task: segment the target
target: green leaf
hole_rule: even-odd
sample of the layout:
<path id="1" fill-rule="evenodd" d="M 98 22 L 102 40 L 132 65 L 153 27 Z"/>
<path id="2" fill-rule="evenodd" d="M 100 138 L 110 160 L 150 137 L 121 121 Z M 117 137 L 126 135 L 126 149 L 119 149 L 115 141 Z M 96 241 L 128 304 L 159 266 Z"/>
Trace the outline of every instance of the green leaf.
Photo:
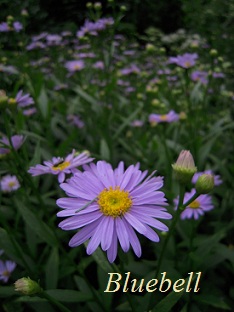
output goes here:
<path id="1" fill-rule="evenodd" d="M 168 312 L 172 311 L 173 306 L 174 306 L 183 295 L 184 293 L 184 291 L 179 292 L 175 292 L 173 291 L 169 294 L 155 306 L 152 310 L 152 312 Z"/>
<path id="2" fill-rule="evenodd" d="M 15 203 L 19 210 L 24 220 L 33 231 L 42 239 L 46 242 L 53 247 L 57 245 L 57 241 L 55 236 L 53 232 L 39 217 L 35 215 L 36 214 L 26 207 L 22 202 L 15 200 Z"/>
<path id="3" fill-rule="evenodd" d="M 53 248 L 50 255 L 47 263 L 45 268 L 46 282 L 46 288 L 49 289 L 53 289 L 57 288 L 58 279 L 59 261 L 59 256 L 57 248 Z"/>
<path id="4" fill-rule="evenodd" d="M 92 256 L 98 264 L 102 268 L 104 272 L 109 273 L 113 272 L 113 268 L 112 267 L 108 261 L 106 257 L 100 248 L 99 246 L 94 253 L 93 252 Z M 85 243 L 85 246 L 87 246 L 87 243 Z"/>
<path id="5" fill-rule="evenodd" d="M 110 161 L 110 151 L 106 141 L 103 139 L 101 139 L 100 146 L 100 152 L 101 158 L 108 161 L 109 159 Z"/>
<path id="6" fill-rule="evenodd" d="M 201 303 L 206 304 L 210 307 L 213 307 L 226 310 L 232 310 L 230 306 L 224 301 L 224 298 L 216 296 L 217 295 L 207 294 L 206 295 L 200 294 L 199 296 L 195 298 L 196 301 Z"/>
<path id="7" fill-rule="evenodd" d="M 23 268 L 27 262 L 27 264 L 29 269 L 33 270 L 34 267 L 35 269 L 35 264 L 22 248 L 22 244 L 19 244 L 16 240 L 16 238 L 7 233 L 7 231 L 1 228 L 0 229 L 0 249 L 4 250 L 7 255 L 14 261 L 21 265 Z"/>
<path id="8" fill-rule="evenodd" d="M 78 94 L 78 95 L 85 100 L 90 104 L 91 104 L 92 109 L 97 113 L 101 110 L 100 109 L 99 105 L 97 105 L 97 100 L 93 97 L 91 96 L 83 90 L 78 86 L 73 90 Z"/>
<path id="9" fill-rule="evenodd" d="M 44 87 L 42 87 L 40 93 L 39 97 L 38 98 L 38 105 L 40 109 L 41 113 L 45 120 L 48 115 L 49 110 L 48 107 L 48 97 Z"/>
<path id="10" fill-rule="evenodd" d="M 57 300 L 63 302 L 85 302 L 91 300 L 92 298 L 91 296 L 79 291 L 71 290 L 59 289 L 56 289 L 52 290 L 47 290 L 46 293 Z"/>
<path id="11" fill-rule="evenodd" d="M 0 286 L 0 298 L 3 298 L 10 297 L 14 295 L 16 295 L 16 294 L 15 290 L 13 286 Z"/>
<path id="12" fill-rule="evenodd" d="M 132 114 L 126 118 L 122 118 L 121 116 L 121 118 L 123 121 L 119 128 L 118 128 L 113 136 L 113 140 L 116 140 L 120 135 L 124 129 L 128 126 L 129 126 L 130 122 L 134 120 L 138 114 L 142 109 L 142 105 L 141 105 L 135 110 L 134 110 Z"/>

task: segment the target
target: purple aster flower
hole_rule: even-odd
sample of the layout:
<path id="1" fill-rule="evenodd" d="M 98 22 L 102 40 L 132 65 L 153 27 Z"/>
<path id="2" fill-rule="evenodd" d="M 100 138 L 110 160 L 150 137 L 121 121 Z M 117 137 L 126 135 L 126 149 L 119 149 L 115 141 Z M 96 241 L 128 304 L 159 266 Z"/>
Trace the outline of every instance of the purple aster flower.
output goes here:
<path id="1" fill-rule="evenodd" d="M 138 68 L 135 64 L 131 64 L 128 68 L 124 68 L 120 70 L 120 73 L 123 75 L 128 75 L 133 73 L 136 74 L 140 73 L 140 71 L 139 66 Z"/>
<path id="2" fill-rule="evenodd" d="M 189 54 L 191 53 L 186 53 L 182 55 L 178 55 L 177 57 L 170 57 L 168 61 L 169 64 L 174 63 L 181 67 L 185 68 L 189 68 L 194 66 L 195 65 L 195 61 L 198 57 L 199 56 L 195 53 Z"/>
<path id="3" fill-rule="evenodd" d="M 13 27 L 16 32 L 18 32 L 23 29 L 23 26 L 20 22 L 16 21 L 14 22 L 13 23 Z"/>
<path id="4" fill-rule="evenodd" d="M 62 183 L 65 179 L 65 175 L 68 174 L 73 173 L 73 174 L 77 171 L 76 167 L 83 165 L 92 161 L 93 159 L 94 158 L 90 158 L 87 152 L 82 153 L 77 156 L 75 149 L 71 154 L 70 154 L 64 159 L 60 157 L 53 157 L 52 160 L 48 161 L 44 161 L 44 165 L 38 164 L 34 167 L 30 167 L 28 171 L 32 176 L 36 176 L 45 174 L 49 174 L 58 175 L 58 179 L 59 183 Z"/>
<path id="5" fill-rule="evenodd" d="M 120 162 L 117 168 L 113 170 L 112 166 L 104 161 L 98 161 L 97 164 L 92 163 L 84 166 L 85 172 L 78 171 L 67 183 L 62 183 L 60 186 L 66 193 L 70 197 L 66 198 L 61 198 L 57 200 L 57 205 L 65 210 L 58 213 L 58 217 L 70 217 L 62 222 L 58 225 L 64 230 L 73 230 L 81 228 L 73 237 L 69 243 L 69 247 L 75 247 L 90 239 L 87 248 L 87 254 L 92 254 L 100 244 L 102 249 L 107 252 L 107 257 L 111 263 L 116 259 L 118 246 L 118 240 L 124 252 L 128 251 L 131 245 L 135 253 L 139 258 L 141 255 L 141 246 L 135 231 L 139 232 L 152 241 L 159 242 L 159 236 L 151 227 L 155 228 L 162 231 L 167 231 L 168 227 L 155 218 L 164 219 L 171 219 L 171 215 L 162 207 L 167 205 L 163 192 L 158 190 L 163 186 L 163 177 L 153 177 L 154 171 L 149 177 L 144 180 L 147 174 L 147 170 L 143 172 L 139 169 L 139 163 L 131 166 L 124 170 L 124 163 Z"/>
<path id="6" fill-rule="evenodd" d="M 79 71 L 85 67 L 84 62 L 81 60 L 71 60 L 73 61 L 69 61 L 65 63 L 65 68 L 70 72 L 74 72 Z"/>
<path id="7" fill-rule="evenodd" d="M 0 32 L 6 32 L 13 31 L 20 32 L 18 31 L 22 30 L 23 27 L 21 23 L 17 21 L 13 22 L 13 23 L 12 27 L 7 24 L 7 22 L 2 22 L 0 25 Z"/>
<path id="8" fill-rule="evenodd" d="M 98 61 L 93 64 L 93 68 L 98 69 L 99 69 L 103 70 L 104 68 L 104 63 L 102 61 Z"/>
<path id="9" fill-rule="evenodd" d="M 207 75 L 208 77 L 208 73 L 204 71 L 194 71 L 193 73 L 192 71 L 191 78 L 194 81 L 199 81 L 202 83 L 200 84 L 207 85 L 208 82 Z"/>
<path id="10" fill-rule="evenodd" d="M 2 137 L 2 139 L 0 139 L 0 146 L 3 146 L 1 147 L 0 148 L 0 155 L 2 155 L 9 154 L 10 152 L 11 144 L 12 142 L 12 145 L 14 149 L 14 150 L 18 150 L 21 146 L 22 145 L 24 140 L 24 136 L 22 135 L 15 135 L 11 137 L 11 142 L 11 143 L 10 143 L 8 138 L 5 136 Z"/>
<path id="11" fill-rule="evenodd" d="M 48 34 L 46 37 L 47 44 L 50 46 L 55 45 L 59 45 L 61 43 L 62 39 L 62 37 L 60 35 L 56 34 Z"/>
<path id="12" fill-rule="evenodd" d="M 187 219 L 193 218 L 197 220 L 200 216 L 204 215 L 204 212 L 212 210 L 214 208 L 211 197 L 210 195 L 204 194 L 206 195 L 202 195 L 198 196 L 196 200 L 189 204 L 181 214 L 180 217 L 182 220 Z M 187 202 L 195 193 L 197 191 L 194 189 L 192 189 L 191 192 L 185 194 L 183 203 Z M 179 198 L 176 198 L 174 201 L 175 207 L 177 207 Z"/>
<path id="13" fill-rule="evenodd" d="M 145 123 L 141 120 L 135 120 L 131 122 L 131 126 L 134 127 L 142 127 L 144 124 Z"/>
<path id="14" fill-rule="evenodd" d="M 0 260 L 0 280 L 1 280 L 6 283 L 7 281 L 8 283 L 8 280 L 10 276 L 10 275 L 14 270 L 16 266 L 16 263 L 12 261 L 8 260 L 4 262 L 5 261 Z"/>
<path id="15" fill-rule="evenodd" d="M 28 51 L 40 48 L 41 49 L 47 48 L 46 47 L 46 45 L 42 42 L 38 41 L 34 41 L 36 42 L 33 42 L 28 45 L 27 46 L 26 48 Z"/>
<path id="16" fill-rule="evenodd" d="M 149 117 L 149 122 L 152 124 L 158 123 L 165 122 L 169 123 L 174 122 L 179 120 L 179 115 L 172 110 L 167 114 L 162 114 L 164 115 L 156 114 L 150 114 Z"/>
<path id="17" fill-rule="evenodd" d="M 214 185 L 217 186 L 223 183 L 222 179 L 221 179 L 220 175 L 213 175 L 215 174 L 211 171 L 213 170 L 206 170 L 203 172 L 199 172 L 195 173 L 192 179 L 192 182 L 194 185 L 199 177 L 200 176 L 204 174 L 210 174 L 214 176 Z"/>
<path id="18" fill-rule="evenodd" d="M 75 56 L 73 57 L 82 59 L 85 58 L 94 58 L 97 56 L 93 53 L 91 52 L 87 52 L 85 53 L 84 51 L 83 53 L 78 53 L 73 55 Z"/>
<path id="19" fill-rule="evenodd" d="M 2 22 L 1 24 L 0 22 L 0 32 L 6 32 L 10 31 L 10 28 L 6 22 Z"/>
<path id="20" fill-rule="evenodd" d="M 68 87 L 68 85 L 64 83 L 61 83 L 57 85 L 54 87 L 55 92 L 56 91 L 63 90 L 63 89 L 67 89 Z"/>
<path id="21" fill-rule="evenodd" d="M 23 92 L 21 89 L 17 94 L 15 99 L 16 103 L 20 106 L 18 107 L 24 107 L 28 106 L 35 103 L 34 102 L 34 101 L 32 97 L 28 94 L 23 94 Z"/>
<path id="22" fill-rule="evenodd" d="M 28 116 L 30 116 L 36 113 L 37 113 L 37 109 L 35 107 L 31 107 L 33 108 L 26 109 L 23 111 L 23 115 Z"/>
<path id="23" fill-rule="evenodd" d="M 17 190 L 20 186 L 19 182 L 16 176 L 6 175 L 0 181 L 0 187 L 3 192 L 11 192 Z"/>
<path id="24" fill-rule="evenodd" d="M 71 114 L 67 116 L 67 120 L 72 124 L 76 126 L 78 128 L 82 128 L 84 127 L 84 123 L 80 118 L 80 117 L 76 115 Z"/>
<path id="25" fill-rule="evenodd" d="M 213 78 L 224 78 L 225 76 L 223 73 L 219 72 L 213 72 L 212 74 Z"/>

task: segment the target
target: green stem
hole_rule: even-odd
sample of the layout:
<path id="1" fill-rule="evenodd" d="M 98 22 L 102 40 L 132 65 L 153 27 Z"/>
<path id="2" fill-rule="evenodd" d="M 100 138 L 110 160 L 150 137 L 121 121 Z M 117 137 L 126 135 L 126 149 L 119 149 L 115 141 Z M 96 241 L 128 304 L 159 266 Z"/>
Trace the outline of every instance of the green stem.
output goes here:
<path id="1" fill-rule="evenodd" d="M 44 291 L 41 292 L 43 293 L 40 293 L 39 297 L 44 298 L 47 300 L 53 305 L 57 308 L 60 310 L 58 311 L 65 312 L 71 312 L 71 310 L 67 308 L 61 303 L 60 302 L 49 295 Z"/>
<path id="2" fill-rule="evenodd" d="M 161 265 L 163 260 L 167 245 L 172 234 L 173 233 L 178 220 L 181 213 L 182 212 L 180 208 L 183 204 L 184 195 L 185 193 L 185 189 L 183 185 L 180 185 L 179 201 L 178 204 L 177 208 L 176 213 L 172 221 L 168 234 L 165 239 L 163 243 L 162 250 L 158 261 L 158 265 L 155 273 L 155 277 L 153 278 L 157 279 L 158 277 L 159 272 L 161 268 Z M 148 310 L 152 309 L 153 301 L 154 299 L 152 293 L 151 294 L 149 301 Z"/>

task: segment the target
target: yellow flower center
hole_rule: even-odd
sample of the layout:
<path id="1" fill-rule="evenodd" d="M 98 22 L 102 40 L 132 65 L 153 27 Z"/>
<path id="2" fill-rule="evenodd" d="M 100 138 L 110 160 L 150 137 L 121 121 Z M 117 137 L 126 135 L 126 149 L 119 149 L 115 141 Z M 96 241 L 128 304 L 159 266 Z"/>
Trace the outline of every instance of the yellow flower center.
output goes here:
<path id="1" fill-rule="evenodd" d="M 9 98 L 8 100 L 8 104 L 12 105 L 16 104 L 16 100 L 13 98 Z"/>
<path id="2" fill-rule="evenodd" d="M 109 189 L 105 189 L 99 194 L 97 202 L 99 206 L 102 213 L 107 216 L 117 217 L 122 215 L 128 211 L 132 205 L 132 201 L 129 192 L 122 190 L 118 187 L 117 186 L 114 190 L 111 186 Z"/>
<path id="3" fill-rule="evenodd" d="M 79 65 L 75 65 L 74 68 L 74 70 L 80 70 L 81 68 L 81 66 Z"/>
<path id="4" fill-rule="evenodd" d="M 6 277 L 8 277 L 10 274 L 10 272 L 6 270 L 7 271 L 5 271 L 1 274 Z"/>
<path id="5" fill-rule="evenodd" d="M 14 187 L 16 185 L 15 181 L 10 181 L 8 184 L 9 187 Z"/>
<path id="6" fill-rule="evenodd" d="M 188 60 L 187 62 L 186 60 L 185 65 L 186 68 L 191 67 L 191 64 Z"/>
<path id="7" fill-rule="evenodd" d="M 54 171 L 59 170 L 61 171 L 67 168 L 70 164 L 70 162 L 68 161 L 65 161 L 61 162 L 57 164 L 56 164 L 50 168 L 52 168 L 52 170 L 56 170 Z"/>
<path id="8" fill-rule="evenodd" d="M 168 118 L 167 115 L 161 115 L 160 118 L 161 121 L 167 121 Z"/>
<path id="9" fill-rule="evenodd" d="M 194 200 L 193 202 L 188 205 L 189 208 L 196 209 L 200 207 L 200 202 L 198 200 Z"/>

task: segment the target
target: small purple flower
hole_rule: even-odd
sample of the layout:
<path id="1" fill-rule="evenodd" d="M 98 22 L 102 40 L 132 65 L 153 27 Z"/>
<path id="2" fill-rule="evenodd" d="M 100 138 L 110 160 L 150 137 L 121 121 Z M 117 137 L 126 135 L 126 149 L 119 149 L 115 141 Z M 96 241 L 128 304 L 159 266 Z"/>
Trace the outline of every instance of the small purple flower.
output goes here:
<path id="1" fill-rule="evenodd" d="M 62 39 L 62 37 L 60 35 L 56 34 L 48 34 L 46 37 L 46 39 L 48 46 L 59 45 L 61 43 Z"/>
<path id="2" fill-rule="evenodd" d="M 67 120 L 72 124 L 76 126 L 78 128 L 82 128 L 84 127 L 84 123 L 80 118 L 80 117 L 76 115 L 71 114 L 67 116 Z"/>
<path id="3" fill-rule="evenodd" d="M 189 204 L 181 214 L 180 217 L 183 221 L 185 219 L 189 219 L 193 218 L 197 220 L 200 216 L 204 215 L 204 213 L 213 209 L 214 208 L 211 197 L 210 195 L 204 194 L 206 195 L 202 195 L 198 196 L 196 200 Z M 184 201 L 183 203 L 187 202 L 195 193 L 195 189 L 192 189 L 191 192 L 185 194 Z M 178 199 L 177 197 L 174 201 L 175 207 L 177 207 L 178 203 Z"/>
<path id="4" fill-rule="evenodd" d="M 17 94 L 15 99 L 17 104 L 18 104 L 19 107 L 24 107 L 34 104 L 34 101 L 32 97 L 28 94 L 23 94 L 23 92 L 21 89 Z"/>
<path id="5" fill-rule="evenodd" d="M 11 137 L 11 142 L 11 143 L 10 144 L 9 139 L 5 136 L 2 137 L 2 139 L 0 139 L 0 146 L 3 146 L 1 147 L 0 148 L 0 155 L 2 155 L 9 154 L 11 150 L 11 144 L 12 143 L 14 150 L 18 150 L 21 146 L 22 145 L 24 140 L 24 136 L 22 135 L 15 135 Z"/>
<path id="6" fill-rule="evenodd" d="M 46 45 L 42 42 L 38 41 L 34 41 L 36 42 L 33 42 L 26 46 L 26 48 L 28 51 L 36 49 L 45 49 L 46 47 Z"/>
<path id="7" fill-rule="evenodd" d="M 89 157 L 89 156 L 86 151 L 82 153 L 77 156 L 75 150 L 72 150 L 74 151 L 70 154 L 64 159 L 60 157 L 53 157 L 52 160 L 48 161 L 43 161 L 44 165 L 38 164 L 34 167 L 30 167 L 28 171 L 32 176 L 36 176 L 45 174 L 49 174 L 58 175 L 58 179 L 59 183 L 62 183 L 65 179 L 65 175 L 73 173 L 73 174 L 77 171 L 76 167 L 83 165 L 92 161 L 94 159 Z"/>
<path id="8" fill-rule="evenodd" d="M 66 89 L 68 88 L 68 84 L 62 83 L 59 84 L 54 87 L 55 92 L 56 91 L 57 91 L 61 90 Z"/>
<path id="9" fill-rule="evenodd" d="M 195 61 L 198 57 L 199 56 L 195 53 L 189 54 L 191 53 L 186 53 L 182 55 L 178 55 L 177 57 L 170 57 L 168 61 L 169 64 L 174 63 L 183 68 L 189 68 L 194 66 L 195 65 Z"/>
<path id="10" fill-rule="evenodd" d="M 74 73 L 74 72 L 82 70 L 85 66 L 83 61 L 81 60 L 73 60 L 71 61 L 67 61 L 65 64 L 65 68 L 70 72 Z"/>
<path id="11" fill-rule="evenodd" d="M 145 123 L 141 120 L 135 120 L 131 122 L 131 126 L 134 127 L 142 127 L 144 124 Z"/>
<path id="12" fill-rule="evenodd" d="M 36 113 L 37 113 L 37 109 L 35 107 L 31 107 L 33 108 L 26 109 L 23 111 L 23 115 L 28 116 L 30 116 Z"/>
<path id="13" fill-rule="evenodd" d="M 12 261 L 8 260 L 4 262 L 5 261 L 0 260 L 0 280 L 1 280 L 5 283 L 7 283 L 11 274 L 14 270 L 16 266 L 16 263 Z"/>
<path id="14" fill-rule="evenodd" d="M 2 22 L 1 24 L 0 22 L 0 32 L 6 32 L 10 31 L 10 28 L 6 22 Z"/>
<path id="15" fill-rule="evenodd" d="M 132 74 L 132 73 L 136 74 L 140 73 L 140 70 L 138 66 L 134 64 L 131 64 L 129 67 L 121 69 L 120 72 L 121 74 L 125 76 L 126 75 Z"/>
<path id="16" fill-rule="evenodd" d="M 0 186 L 2 191 L 5 192 L 11 192 L 17 190 L 20 186 L 19 182 L 16 176 L 6 175 L 0 181 Z"/>
<path id="17" fill-rule="evenodd" d="M 103 70 L 104 68 L 104 63 L 102 61 L 98 61 L 93 64 L 93 68 L 98 69 L 99 69 Z"/>
<path id="18" fill-rule="evenodd" d="M 224 78 L 225 76 L 223 73 L 219 72 L 213 72 L 212 74 L 213 78 Z"/>
<path id="19" fill-rule="evenodd" d="M 202 83 L 200 84 L 207 85 L 208 82 L 207 75 L 208 77 L 208 73 L 204 71 L 194 71 L 193 73 L 192 71 L 191 78 L 194 81 L 199 81 Z"/>
<path id="20" fill-rule="evenodd" d="M 23 29 L 23 25 L 20 22 L 17 21 L 13 22 L 13 23 L 12 27 L 7 24 L 6 22 L 2 22 L 0 25 L 0 32 L 7 32 L 14 31 L 18 32 Z"/>
<path id="21" fill-rule="evenodd" d="M 194 185 L 199 177 L 200 176 L 204 174 L 210 174 L 214 176 L 214 185 L 217 186 L 223 183 L 222 179 L 221 179 L 220 175 L 213 175 L 215 174 L 211 171 L 213 170 L 206 170 L 203 172 L 199 172 L 195 173 L 192 179 L 192 182 Z"/>
<path id="22" fill-rule="evenodd" d="M 164 115 L 156 114 L 150 114 L 149 117 L 149 121 L 151 124 L 162 123 L 160 122 L 165 122 L 169 123 L 174 122 L 179 120 L 179 115 L 172 110 L 167 114 L 162 114 Z"/>
<path id="23" fill-rule="evenodd" d="M 22 30 L 23 28 L 23 26 L 20 22 L 16 21 L 14 22 L 13 23 L 13 27 L 16 32 L 18 32 Z"/>
<path id="24" fill-rule="evenodd" d="M 128 251 L 131 245 L 136 255 L 141 257 L 141 246 L 135 231 L 145 236 L 152 241 L 159 242 L 159 236 L 151 227 L 155 228 L 161 231 L 167 231 L 169 228 L 157 219 L 171 219 L 171 215 L 163 207 L 167 205 L 163 192 L 158 190 L 163 186 L 163 177 L 153 177 L 154 173 L 145 179 L 147 171 L 142 172 L 139 168 L 139 163 L 131 166 L 124 170 L 124 163 L 120 162 L 117 168 L 113 170 L 112 166 L 104 161 L 98 161 L 97 164 L 92 163 L 84 166 L 84 172 L 77 171 L 75 175 L 65 183 L 59 185 L 66 193 L 68 197 L 57 199 L 57 205 L 64 209 L 56 215 L 62 217 L 69 217 L 65 220 L 59 223 L 59 227 L 65 230 L 73 230 L 83 228 L 73 236 L 69 243 L 69 247 L 75 247 L 90 239 L 87 248 L 87 254 L 92 254 L 100 244 L 103 250 L 107 252 L 108 261 L 112 262 L 116 259 L 118 246 L 118 240 L 124 252 Z"/>

